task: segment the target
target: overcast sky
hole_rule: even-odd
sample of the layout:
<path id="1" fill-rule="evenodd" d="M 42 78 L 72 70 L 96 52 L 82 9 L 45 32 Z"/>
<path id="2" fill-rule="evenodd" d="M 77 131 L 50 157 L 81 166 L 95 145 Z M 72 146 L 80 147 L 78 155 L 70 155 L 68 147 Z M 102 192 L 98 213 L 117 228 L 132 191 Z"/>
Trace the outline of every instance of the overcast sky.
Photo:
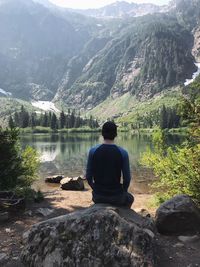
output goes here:
<path id="1" fill-rule="evenodd" d="M 116 2 L 116 0 L 48 0 L 51 2 L 58 5 L 67 7 L 71 8 L 82 9 L 93 8 L 97 8 Z M 127 2 L 142 3 L 153 3 L 159 5 L 167 4 L 170 1 L 168 0 L 127 0 Z"/>

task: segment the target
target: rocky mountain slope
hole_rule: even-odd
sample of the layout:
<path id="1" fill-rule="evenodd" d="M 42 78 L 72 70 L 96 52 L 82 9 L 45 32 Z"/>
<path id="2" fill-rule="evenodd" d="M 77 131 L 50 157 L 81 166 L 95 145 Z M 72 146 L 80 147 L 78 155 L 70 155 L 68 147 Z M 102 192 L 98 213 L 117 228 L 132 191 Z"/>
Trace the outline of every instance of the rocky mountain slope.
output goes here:
<path id="1" fill-rule="evenodd" d="M 125 1 L 118 1 L 114 3 L 98 9 L 77 10 L 74 10 L 74 11 L 84 15 L 89 16 L 101 18 L 112 18 L 121 17 L 119 18 L 126 17 L 130 17 L 128 16 L 135 17 L 142 16 L 148 14 L 150 14 L 158 12 L 162 12 L 166 11 L 167 7 L 165 6 L 159 6 L 152 4 L 145 3 L 143 4 L 129 3 Z"/>
<path id="2" fill-rule="evenodd" d="M 56 100 L 62 97 L 68 105 L 74 105 L 79 107 L 90 108 L 97 105 L 104 100 L 110 95 L 115 98 L 129 91 L 141 99 L 146 99 L 163 90 L 170 87 L 184 82 L 186 77 L 190 77 L 195 70 L 194 59 L 191 53 L 193 42 L 191 33 L 179 24 L 175 18 L 167 15 L 150 15 L 140 18 L 132 19 L 105 45 L 103 49 L 91 59 L 83 66 L 82 71 L 76 81 L 68 88 L 68 84 L 64 85 L 59 89 L 55 99 Z"/>
<path id="3" fill-rule="evenodd" d="M 140 100 L 150 99 L 156 94 L 174 86 L 182 85 L 186 78 L 191 78 L 196 69 L 195 61 L 199 56 L 199 34 L 200 0 L 173 0 L 168 7 L 157 7 L 153 5 L 145 5 L 129 4 L 125 2 L 120 2 L 95 11 L 97 15 L 87 14 L 91 16 L 97 16 L 102 18 L 89 17 L 64 9 L 55 7 L 47 1 L 35 0 L 0 0 L 0 88 L 16 97 L 28 100 L 32 99 L 39 100 L 53 100 L 57 103 L 64 103 L 68 107 L 90 109 L 98 105 L 109 97 L 113 99 L 120 97 L 128 93 Z M 147 13 L 156 13 L 143 16 L 138 16 L 144 14 L 143 9 Z M 113 16 L 109 20 L 102 16 Z"/>
<path id="4" fill-rule="evenodd" d="M 17 97 L 28 99 L 32 97 L 39 99 L 52 99 L 54 96 L 60 81 L 65 71 L 65 67 L 68 62 L 73 56 L 77 55 L 91 36 L 92 29 L 87 29 L 84 22 L 81 26 L 79 22 L 83 16 L 70 14 L 68 19 L 67 14 L 65 10 L 65 18 L 46 8 L 41 5 L 30 0 L 26 1 L 22 0 L 9 0 L 7 1 L 1 1 L 0 10 L 0 88 L 10 92 Z M 98 30 L 97 25 L 94 30 Z"/>

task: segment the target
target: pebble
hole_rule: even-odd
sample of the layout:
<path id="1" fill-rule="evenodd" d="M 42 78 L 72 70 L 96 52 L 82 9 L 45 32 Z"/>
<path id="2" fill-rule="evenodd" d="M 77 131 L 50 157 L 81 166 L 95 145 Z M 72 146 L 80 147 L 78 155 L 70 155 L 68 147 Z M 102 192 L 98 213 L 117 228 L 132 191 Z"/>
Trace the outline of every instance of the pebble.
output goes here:
<path id="1" fill-rule="evenodd" d="M 45 208 L 39 208 L 38 210 L 37 208 L 37 213 L 45 217 L 49 215 L 55 211 L 53 209 Z"/>
<path id="2" fill-rule="evenodd" d="M 172 246 L 175 248 L 180 248 L 184 247 L 184 244 L 179 242 L 180 243 L 176 243 L 175 245 Z"/>
<path id="3" fill-rule="evenodd" d="M 32 216 L 33 214 L 34 213 L 30 210 L 29 210 L 24 213 L 24 214 L 28 216 Z"/>

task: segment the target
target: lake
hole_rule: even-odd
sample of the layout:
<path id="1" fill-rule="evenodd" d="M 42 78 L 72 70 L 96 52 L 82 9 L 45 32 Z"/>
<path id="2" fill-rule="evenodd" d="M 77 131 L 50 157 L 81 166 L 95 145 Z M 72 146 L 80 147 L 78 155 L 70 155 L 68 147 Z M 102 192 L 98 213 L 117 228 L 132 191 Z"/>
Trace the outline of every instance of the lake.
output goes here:
<path id="1" fill-rule="evenodd" d="M 36 182 L 38 189 L 44 189 L 48 190 L 51 186 L 45 185 L 44 178 L 51 175 L 61 174 L 65 176 L 72 177 L 84 175 L 88 152 L 91 147 L 99 143 L 102 143 L 103 140 L 99 133 L 58 133 L 56 134 L 31 134 L 21 135 L 21 142 L 23 147 L 29 145 L 35 148 L 40 156 L 41 164 L 39 172 L 40 180 Z M 128 151 L 129 155 L 132 178 L 130 189 L 131 192 L 138 193 L 145 193 L 149 191 L 149 187 L 148 184 L 155 178 L 152 171 L 139 165 L 139 159 L 141 155 L 146 149 L 148 146 L 152 148 L 151 136 L 145 135 L 132 135 L 129 133 L 120 133 L 116 139 L 116 144 L 123 147 Z M 176 135 L 168 137 L 171 144 L 181 143 L 182 138 Z"/>

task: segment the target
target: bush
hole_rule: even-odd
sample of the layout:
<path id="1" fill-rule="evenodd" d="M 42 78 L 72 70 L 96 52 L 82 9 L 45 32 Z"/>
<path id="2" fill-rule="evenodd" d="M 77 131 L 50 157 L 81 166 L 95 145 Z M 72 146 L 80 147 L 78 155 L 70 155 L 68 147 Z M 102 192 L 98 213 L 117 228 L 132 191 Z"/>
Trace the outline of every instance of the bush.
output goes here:
<path id="1" fill-rule="evenodd" d="M 14 191 L 15 194 L 19 197 L 23 197 L 27 200 L 25 201 L 34 201 L 38 203 L 42 201 L 43 201 L 44 197 L 41 191 L 40 190 L 38 191 L 34 191 L 36 190 L 29 188 L 31 187 L 27 187 L 19 188 L 21 187 L 16 187 Z"/>
<path id="2" fill-rule="evenodd" d="M 142 155 L 141 163 L 148 167 L 152 168 L 155 174 L 158 178 L 158 180 L 154 182 L 152 186 L 158 190 L 156 194 L 157 199 L 162 202 L 172 197 L 177 194 L 187 194 L 200 203 L 200 170 L 199 166 L 200 160 L 200 145 L 196 144 L 192 146 L 186 143 L 181 146 L 171 147 L 166 147 L 165 145 L 163 132 L 160 130 L 154 135 L 153 140 L 155 149 L 153 153 L 150 149 Z"/>
<path id="3" fill-rule="evenodd" d="M 17 187 L 29 187 L 32 183 L 37 177 L 37 171 L 39 164 L 39 162 L 36 151 L 32 148 L 28 147 L 24 150 L 20 147 L 19 140 L 19 131 L 15 129 L 8 129 L 4 130 L 0 129 L 0 190 L 11 190 Z"/>

